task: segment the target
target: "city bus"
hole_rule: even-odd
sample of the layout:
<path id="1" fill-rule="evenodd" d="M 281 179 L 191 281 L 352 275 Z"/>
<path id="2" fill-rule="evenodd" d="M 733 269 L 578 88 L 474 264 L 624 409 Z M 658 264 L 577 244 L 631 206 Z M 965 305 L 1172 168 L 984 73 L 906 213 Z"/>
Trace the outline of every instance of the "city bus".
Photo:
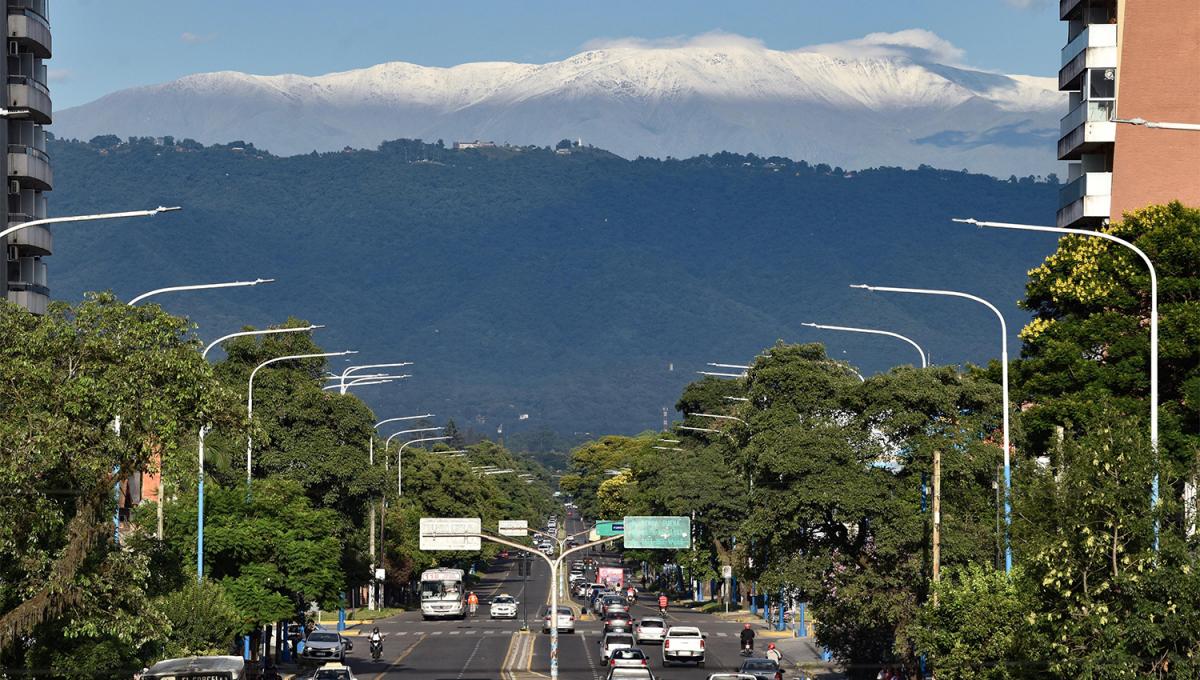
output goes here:
<path id="1" fill-rule="evenodd" d="M 420 583 L 421 609 L 424 619 L 456 617 L 465 618 L 467 611 L 463 569 L 437 568 L 424 571 L 421 575 Z"/>

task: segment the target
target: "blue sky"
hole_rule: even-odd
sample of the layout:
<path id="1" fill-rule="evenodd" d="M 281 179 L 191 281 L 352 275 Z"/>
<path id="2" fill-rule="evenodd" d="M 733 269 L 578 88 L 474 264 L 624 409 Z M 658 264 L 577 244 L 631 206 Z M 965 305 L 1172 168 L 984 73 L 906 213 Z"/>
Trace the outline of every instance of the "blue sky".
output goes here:
<path id="1" fill-rule="evenodd" d="M 54 57 L 48 64 L 56 109 L 78 105 L 118 89 L 170 80 L 195 72 L 233 70 L 262 74 L 291 73 L 314 75 L 400 60 L 437 67 L 482 60 L 544 62 L 565 58 L 598 41 L 632 38 L 653 40 L 722 31 L 759 39 L 770 48 L 785 50 L 858 38 L 870 33 L 920 29 L 930 30 L 962 51 L 965 63 L 978 68 L 1009 73 L 1052 75 L 1058 70 L 1058 52 L 1065 40 L 1065 28 L 1057 19 L 1057 2 L 1046 0 L 607 0 L 596 2 L 537 0 L 461 1 L 356 0 L 351 2 L 301 0 L 53 0 L 50 17 L 54 34 Z"/>

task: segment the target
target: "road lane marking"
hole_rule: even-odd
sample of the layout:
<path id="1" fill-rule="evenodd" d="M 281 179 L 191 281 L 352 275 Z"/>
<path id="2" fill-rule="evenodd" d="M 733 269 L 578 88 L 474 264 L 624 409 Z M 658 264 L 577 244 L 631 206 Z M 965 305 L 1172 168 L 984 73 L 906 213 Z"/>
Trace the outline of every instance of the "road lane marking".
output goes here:
<path id="1" fill-rule="evenodd" d="M 467 658 L 463 666 L 458 675 L 456 680 L 462 680 L 467 671 L 472 661 L 475 657 L 483 641 L 482 637 L 476 644 Z"/>
<path id="2" fill-rule="evenodd" d="M 438 631 L 434 631 L 430 634 L 433 635 L 440 635 L 444 632 L 439 630 Z"/>
<path id="3" fill-rule="evenodd" d="M 452 635 L 457 635 L 461 632 L 459 631 L 451 631 L 447 634 Z"/>
<path id="4" fill-rule="evenodd" d="M 413 652 L 416 648 L 427 636 L 422 635 L 401 654 L 393 661 L 386 666 L 384 670 L 374 676 L 373 680 L 383 680 L 384 676 L 395 666 L 397 666 Z"/>

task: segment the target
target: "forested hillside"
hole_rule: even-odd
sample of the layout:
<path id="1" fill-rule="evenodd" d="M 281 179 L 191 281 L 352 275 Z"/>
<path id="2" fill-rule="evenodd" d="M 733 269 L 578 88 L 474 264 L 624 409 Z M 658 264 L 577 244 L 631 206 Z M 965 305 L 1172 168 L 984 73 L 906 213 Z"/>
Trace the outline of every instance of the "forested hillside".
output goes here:
<path id="1" fill-rule="evenodd" d="M 89 143 L 58 140 L 50 144 L 55 170 L 53 215 L 182 204 L 185 211 L 151 220 L 61 227 L 49 267 L 54 297 L 75 300 L 86 290 L 111 289 L 124 299 L 159 286 L 278 276 L 272 286 L 162 297 L 164 308 L 194 318 L 204 338 L 296 316 L 329 326 L 317 337 L 327 349 L 358 348 L 362 361 L 415 361 L 409 382 L 360 390 L 379 415 L 432 412 L 480 432 L 524 435 L 530 441 L 563 441 L 538 430 L 569 438 L 661 427 L 662 410 L 708 361 L 740 363 L 776 340 L 828 343 L 831 355 L 873 372 L 916 360 L 911 348 L 883 339 L 823 333 L 799 326 L 806 321 L 885 327 L 917 338 L 939 363 L 982 362 L 998 355 L 996 328 L 987 311 L 964 302 L 872 295 L 847 288 L 850 283 L 952 287 L 987 296 L 1009 314 L 1014 335 L 1027 316 L 1015 307 L 1028 271 L 1052 249 L 1052 238 L 982 232 L 948 221 L 954 215 L 1052 224 L 1058 180 L 1009 179 L 927 168 L 848 170 L 786 159 L 722 154 L 679 160 L 625 160 L 597 149 L 503 148 L 460 151 L 414 141 L 389 141 L 376 150 L 278 158 L 243 141 L 206 148 L 188 141 L 98 138 Z"/>

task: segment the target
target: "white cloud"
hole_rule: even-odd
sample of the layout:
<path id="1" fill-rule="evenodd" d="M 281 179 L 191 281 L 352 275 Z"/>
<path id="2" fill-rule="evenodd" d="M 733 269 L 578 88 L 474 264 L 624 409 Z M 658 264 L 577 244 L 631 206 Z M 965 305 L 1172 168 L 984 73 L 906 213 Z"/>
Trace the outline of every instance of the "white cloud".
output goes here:
<path id="1" fill-rule="evenodd" d="M 200 44 L 212 41 L 217 36 L 214 34 L 198 34 L 184 31 L 180 36 L 180 40 L 185 43 L 192 44 Z"/>
<path id="2" fill-rule="evenodd" d="M 818 44 L 800 48 L 794 51 L 817 53 L 844 59 L 906 57 L 916 61 L 958 66 L 965 65 L 965 51 L 929 30 L 921 29 L 908 29 L 895 32 L 875 32 L 862 37 L 839 42 Z M 640 49 L 672 49 L 688 47 L 759 50 L 769 49 L 760 39 L 719 31 L 714 31 L 692 36 L 673 36 L 654 38 L 624 37 L 592 39 L 580 47 L 584 50 L 631 48 Z M 1044 0 L 1005 0 L 1009 2 L 1041 2 Z"/>
<path id="3" fill-rule="evenodd" d="M 589 50 L 627 48 L 654 49 L 668 49 L 686 47 L 733 48 L 754 49 L 767 49 L 762 40 L 722 31 L 711 31 L 693 36 L 672 36 L 656 38 L 623 37 L 617 38 L 596 38 L 588 41 L 582 45 L 580 49 Z"/>
<path id="4" fill-rule="evenodd" d="M 800 48 L 797 52 L 816 52 L 830 56 L 848 59 L 862 58 L 907 57 L 916 61 L 929 62 L 958 66 L 965 64 L 965 51 L 930 31 L 923 29 L 908 29 L 890 33 L 882 32 L 872 33 L 860 38 L 833 43 L 818 44 Z"/>

